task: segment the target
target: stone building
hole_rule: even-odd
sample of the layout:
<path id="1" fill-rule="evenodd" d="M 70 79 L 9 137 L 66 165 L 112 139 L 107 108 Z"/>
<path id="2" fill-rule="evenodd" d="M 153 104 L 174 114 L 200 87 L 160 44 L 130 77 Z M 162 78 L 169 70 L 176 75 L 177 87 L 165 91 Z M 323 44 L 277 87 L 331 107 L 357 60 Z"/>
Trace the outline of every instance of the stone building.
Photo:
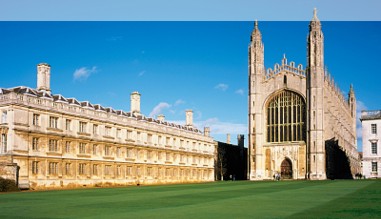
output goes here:
<path id="1" fill-rule="evenodd" d="M 296 179 L 315 179 L 340 178 L 337 171 L 343 168 L 336 158 L 336 151 L 342 151 L 345 155 L 349 175 L 353 175 L 359 172 L 360 163 L 358 157 L 356 138 L 356 100 L 354 90 L 350 87 L 348 98 L 344 97 L 342 93 L 326 70 L 324 60 L 324 38 L 321 24 L 314 9 L 314 14 L 309 26 L 309 35 L 307 39 L 307 63 L 305 69 L 302 64 L 291 63 L 284 57 L 279 64 L 275 64 L 273 69 L 265 69 L 264 62 L 264 45 L 257 21 L 252 34 L 249 49 L 249 156 L 249 180 L 256 180 L 271 179 L 275 173 L 280 173 L 283 178 Z M 345 178 L 352 177 L 347 174 Z"/>
<path id="2" fill-rule="evenodd" d="M 232 144 L 230 141 L 230 133 L 227 136 L 227 143 L 218 141 L 217 144 L 216 156 L 215 165 L 215 170 L 216 180 L 247 180 L 247 149 L 244 145 L 244 135 L 237 135 L 237 145 Z"/>
<path id="3" fill-rule="evenodd" d="M 381 153 L 379 153 L 380 149 L 379 142 L 381 139 L 381 110 L 376 110 L 374 111 L 362 111 L 361 113 L 362 133 L 363 156 L 362 161 L 363 166 L 362 169 L 362 174 L 367 178 L 381 178 Z"/>
<path id="4" fill-rule="evenodd" d="M 145 117 L 140 111 L 140 94 L 136 92 L 131 93 L 131 108 L 130 112 L 105 107 L 85 101 L 79 101 L 74 98 L 66 98 L 59 94 L 52 94 L 50 87 L 50 65 L 40 63 L 37 67 L 37 89 L 22 86 L 6 89 L 0 88 L 0 113 L 2 114 L 0 126 L 0 175 L 10 178 L 14 176 L 19 183 L 20 187 L 37 189 L 41 188 L 140 184 L 182 183 L 189 182 L 214 181 L 214 165 L 215 143 L 209 135 L 209 128 L 205 128 L 203 133 L 193 126 L 193 114 L 191 110 L 186 112 L 186 125 L 178 125 L 165 121 L 164 116 L 160 115 L 157 119 Z"/>

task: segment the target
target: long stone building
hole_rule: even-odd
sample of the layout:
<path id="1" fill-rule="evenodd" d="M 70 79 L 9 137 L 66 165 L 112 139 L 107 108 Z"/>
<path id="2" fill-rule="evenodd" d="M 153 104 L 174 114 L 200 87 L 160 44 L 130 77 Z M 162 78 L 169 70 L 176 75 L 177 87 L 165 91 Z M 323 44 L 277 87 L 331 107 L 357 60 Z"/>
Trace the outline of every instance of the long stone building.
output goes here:
<path id="1" fill-rule="evenodd" d="M 165 121 L 164 116 L 160 115 L 157 119 L 148 118 L 140 113 L 140 94 L 136 92 L 131 93 L 131 112 L 126 112 L 105 107 L 85 101 L 79 101 L 74 98 L 66 98 L 59 94 L 52 94 L 50 88 L 50 65 L 40 63 L 37 67 L 37 89 L 22 86 L 6 89 L 0 88 L 0 113 L 2 114 L 0 126 L 0 176 L 16 179 L 21 187 L 36 189 L 55 187 L 99 186 L 112 185 L 177 183 L 189 182 L 214 181 L 214 165 L 215 143 L 209 135 L 208 126 L 202 132 L 193 126 L 193 114 L 191 110 L 186 111 L 186 125 L 178 125 Z"/>
<path id="2" fill-rule="evenodd" d="M 273 179 L 274 174 L 280 173 L 283 178 L 298 179 L 350 178 L 355 174 L 360 172 L 360 162 L 358 157 L 356 133 L 356 100 L 354 90 L 350 87 L 347 99 L 342 93 L 326 70 L 324 60 L 324 38 L 321 24 L 314 9 L 314 14 L 309 26 L 309 34 L 307 40 L 307 63 L 304 69 L 302 64 L 290 62 L 284 57 L 279 64 L 275 64 L 273 69 L 265 69 L 264 60 L 264 45 L 257 21 L 252 34 L 249 49 L 249 159 L 249 180 Z"/>

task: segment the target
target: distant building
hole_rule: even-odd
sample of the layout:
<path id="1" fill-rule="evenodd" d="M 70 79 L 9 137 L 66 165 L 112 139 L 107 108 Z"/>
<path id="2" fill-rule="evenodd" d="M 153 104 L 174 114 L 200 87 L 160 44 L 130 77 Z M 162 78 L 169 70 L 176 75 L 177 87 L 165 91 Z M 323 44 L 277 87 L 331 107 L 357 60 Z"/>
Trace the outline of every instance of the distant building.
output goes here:
<path id="1" fill-rule="evenodd" d="M 247 180 L 247 148 L 244 147 L 244 135 L 237 135 L 237 145 L 230 144 L 230 135 L 228 134 L 226 143 L 222 142 L 217 142 L 217 148 L 215 164 L 215 170 L 216 180 Z"/>
<path id="2" fill-rule="evenodd" d="M 326 69 L 324 61 L 324 39 L 321 22 L 318 18 L 315 10 L 312 20 L 310 21 L 306 49 L 307 62 L 305 66 L 288 61 L 285 54 L 280 64 L 275 64 L 273 69 L 265 69 L 264 45 L 262 39 L 262 35 L 256 22 L 251 37 L 248 56 L 249 66 L 249 140 L 249 180 L 256 180 L 272 179 L 275 173 L 280 173 L 283 179 L 308 179 L 351 178 L 360 171 L 360 163 L 357 150 L 356 127 L 356 101 L 354 89 L 350 87 L 347 98 L 342 93 Z"/>
<path id="3" fill-rule="evenodd" d="M 362 174 L 367 178 L 381 178 L 381 153 L 380 149 L 381 139 L 381 110 L 377 110 L 375 111 L 362 111 L 360 120 L 362 124 L 362 145 L 363 149 L 362 168 Z"/>
<path id="4" fill-rule="evenodd" d="M 39 64 L 37 68 L 37 89 L 22 86 L 6 89 L 0 87 L 0 112 L 1 116 L 0 131 L 0 176 L 17 179 L 21 187 L 37 189 L 41 188 L 140 184 L 157 184 L 214 181 L 214 164 L 215 144 L 209 133 L 209 128 L 205 128 L 203 133 L 193 126 L 193 114 L 189 109 L 186 113 L 186 124 L 183 126 L 164 121 L 164 116 L 160 116 L 156 119 L 146 117 L 140 113 L 140 95 L 137 91 L 131 94 L 131 108 L 130 112 L 108 108 L 85 101 L 79 101 L 74 98 L 67 98 L 59 94 L 52 94 L 50 87 L 50 66 L 46 64 Z"/>

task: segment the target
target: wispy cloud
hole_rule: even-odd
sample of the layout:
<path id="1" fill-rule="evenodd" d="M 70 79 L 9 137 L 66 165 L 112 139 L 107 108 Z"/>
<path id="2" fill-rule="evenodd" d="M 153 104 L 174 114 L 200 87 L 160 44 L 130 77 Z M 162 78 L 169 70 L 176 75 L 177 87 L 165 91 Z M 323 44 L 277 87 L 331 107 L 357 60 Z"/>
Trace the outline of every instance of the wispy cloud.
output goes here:
<path id="1" fill-rule="evenodd" d="M 362 139 L 362 127 L 360 119 L 361 115 L 361 111 L 363 110 L 367 110 L 367 107 L 362 101 L 358 100 L 356 102 L 356 131 L 357 137 L 358 139 Z"/>
<path id="2" fill-rule="evenodd" d="M 97 72 L 98 70 L 96 66 L 91 67 L 93 68 L 82 67 L 78 69 L 77 68 L 73 74 L 74 81 L 75 80 L 77 80 L 82 81 L 87 80 L 88 77 L 90 77 L 90 75 Z"/>
<path id="3" fill-rule="evenodd" d="M 113 42 L 123 40 L 123 36 L 113 36 L 108 38 L 107 37 L 107 41 L 112 41 Z"/>
<path id="4" fill-rule="evenodd" d="M 244 95 L 244 90 L 243 89 L 239 89 L 235 91 L 235 93 L 240 95 Z"/>
<path id="5" fill-rule="evenodd" d="M 181 99 L 177 100 L 174 104 L 174 106 L 178 106 L 179 105 L 186 104 L 184 103 L 186 102 Z"/>
<path id="6" fill-rule="evenodd" d="M 194 124 L 198 129 L 203 130 L 204 127 L 210 127 L 211 133 L 213 135 L 223 134 L 224 135 L 229 133 L 230 134 L 246 134 L 248 129 L 247 124 L 229 122 L 225 122 L 221 121 L 217 118 L 210 118 L 208 119 L 194 122 Z M 169 121 L 177 124 L 185 124 L 185 120 L 177 120 L 175 121 Z"/>
<path id="7" fill-rule="evenodd" d="M 171 107 L 171 105 L 165 102 L 160 102 L 159 104 L 155 106 L 151 112 L 150 111 L 149 117 L 153 117 L 158 115 L 161 114 L 164 109 L 167 109 Z"/>
<path id="8" fill-rule="evenodd" d="M 146 72 L 144 69 L 142 72 L 141 70 L 138 74 L 138 78 L 139 77 L 143 76 Z"/>
<path id="9" fill-rule="evenodd" d="M 221 83 L 217 85 L 213 88 L 220 90 L 225 91 L 227 90 L 229 86 L 227 84 Z"/>

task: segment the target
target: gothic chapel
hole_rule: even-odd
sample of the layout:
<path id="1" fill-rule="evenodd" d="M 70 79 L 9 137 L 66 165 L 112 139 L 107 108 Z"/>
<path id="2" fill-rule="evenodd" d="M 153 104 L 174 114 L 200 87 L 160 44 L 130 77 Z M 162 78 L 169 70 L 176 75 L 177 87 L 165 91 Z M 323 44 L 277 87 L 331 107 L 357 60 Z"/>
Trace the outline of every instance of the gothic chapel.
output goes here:
<path id="1" fill-rule="evenodd" d="M 347 99 L 335 84 L 333 79 L 325 69 L 324 58 L 324 38 L 321 23 L 318 18 L 315 10 L 309 25 L 309 33 L 307 41 L 307 64 L 305 70 L 301 64 L 297 65 L 293 62 L 288 62 L 285 56 L 279 64 L 275 64 L 273 69 L 264 69 L 264 47 L 260 30 L 256 21 L 249 48 L 249 156 L 248 163 L 250 180 L 261 180 L 272 179 L 275 174 L 279 173 L 283 179 L 314 179 L 318 180 L 330 178 L 352 178 L 354 174 L 360 172 L 360 163 L 357 150 L 356 127 L 356 101 L 354 91 L 351 85 Z"/>

